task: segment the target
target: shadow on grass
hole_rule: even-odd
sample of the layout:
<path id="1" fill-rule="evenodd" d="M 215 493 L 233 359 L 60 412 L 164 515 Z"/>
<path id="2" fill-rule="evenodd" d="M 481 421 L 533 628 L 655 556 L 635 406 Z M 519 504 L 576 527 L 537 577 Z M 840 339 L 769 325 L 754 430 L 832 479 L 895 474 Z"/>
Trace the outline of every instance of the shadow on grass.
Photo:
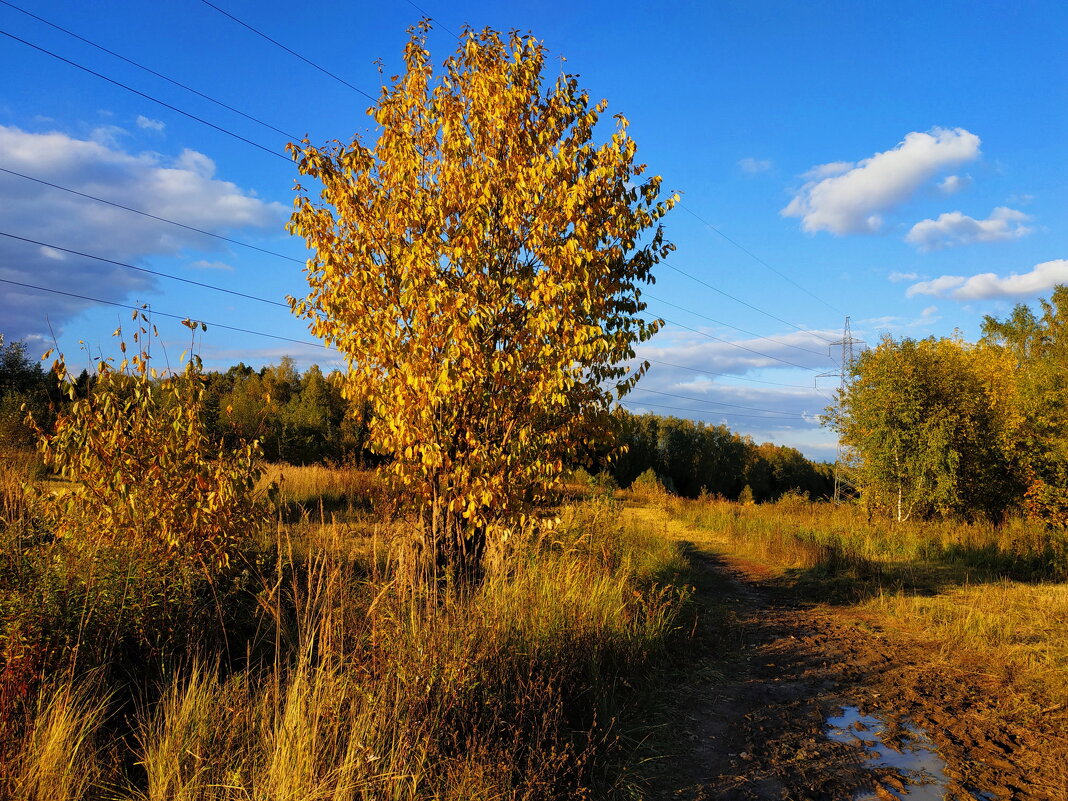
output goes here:
<path id="1" fill-rule="evenodd" d="M 821 602 L 836 605 L 854 604 L 888 591 L 932 597 L 957 587 L 996 583 L 1007 580 L 1029 584 L 1060 582 L 1066 579 L 1063 554 L 1051 549 L 1045 553 L 1013 554 L 993 546 L 971 547 L 955 545 L 919 559 L 878 560 L 867 558 L 836 545 L 821 545 L 816 549 L 814 563 L 804 567 L 790 567 L 760 583 L 781 595 L 792 596 L 802 602 Z"/>

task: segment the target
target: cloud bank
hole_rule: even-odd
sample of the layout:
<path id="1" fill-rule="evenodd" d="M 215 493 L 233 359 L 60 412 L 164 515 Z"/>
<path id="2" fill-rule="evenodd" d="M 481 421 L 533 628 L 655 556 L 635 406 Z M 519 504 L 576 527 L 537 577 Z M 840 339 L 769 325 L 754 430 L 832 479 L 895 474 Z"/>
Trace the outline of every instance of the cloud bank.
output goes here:
<path id="1" fill-rule="evenodd" d="M 174 160 L 155 154 L 132 154 L 116 146 L 114 137 L 94 135 L 82 140 L 60 132 L 30 133 L 15 127 L 0 126 L 0 163 L 7 169 L 219 234 L 243 228 L 279 228 L 287 213 L 281 204 L 264 202 L 232 183 L 215 178 L 215 164 L 208 156 L 187 149 Z M 188 251 L 219 251 L 219 244 L 209 237 L 73 195 L 6 173 L 0 173 L 0 231 L 109 259 L 146 266 L 152 256 L 169 256 Z M 156 281 L 142 273 L 0 236 L 0 278 L 125 303 L 138 293 L 152 291 Z M 75 298 L 49 294 L 5 284 L 0 297 L 0 318 L 4 335 L 13 340 L 46 331 L 46 314 L 55 329 L 92 304 Z"/>
<path id="2" fill-rule="evenodd" d="M 947 275 L 914 284 L 906 292 L 907 296 L 925 295 L 947 297 L 962 301 L 1001 298 L 1011 298 L 1036 295 L 1051 290 L 1056 284 L 1068 284 L 1068 259 L 1058 259 L 1037 264 L 1031 271 L 1022 274 L 1012 273 L 1004 278 L 990 272 L 970 277 Z"/>
<path id="3" fill-rule="evenodd" d="M 997 207 L 986 220 L 978 220 L 957 211 L 942 214 L 936 219 L 925 219 L 915 224 L 906 236 L 906 241 L 923 251 L 928 252 L 961 245 L 1002 241 L 1019 238 L 1033 232 L 1024 223 L 1030 219 L 1028 214 L 1006 207 Z"/>
<path id="4" fill-rule="evenodd" d="M 835 162 L 814 167 L 803 176 L 808 180 L 787 206 L 780 212 L 783 216 L 800 218 L 802 229 L 811 233 L 826 231 L 836 235 L 877 233 L 883 226 L 883 214 L 906 201 L 922 186 L 942 171 L 976 159 L 980 154 L 980 138 L 962 128 L 951 129 L 935 128 L 925 133 L 911 132 L 894 148 L 876 154 L 857 163 Z"/>

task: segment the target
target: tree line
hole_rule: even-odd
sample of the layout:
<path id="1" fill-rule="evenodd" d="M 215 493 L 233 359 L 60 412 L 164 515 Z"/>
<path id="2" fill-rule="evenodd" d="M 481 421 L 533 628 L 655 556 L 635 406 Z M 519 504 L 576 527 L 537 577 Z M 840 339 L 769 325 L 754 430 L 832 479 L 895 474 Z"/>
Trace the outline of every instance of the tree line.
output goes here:
<path id="1" fill-rule="evenodd" d="M 861 355 L 852 370 L 851 380 L 826 417 L 853 453 L 851 469 L 856 489 L 871 511 L 883 511 L 900 520 L 932 517 L 999 520 L 1016 511 L 1063 529 L 1068 523 L 1068 287 L 1056 286 L 1050 299 L 1040 299 L 1038 312 L 1021 303 L 1006 318 L 984 317 L 981 340 L 971 344 L 960 337 L 895 340 L 889 336 Z"/>
<path id="2" fill-rule="evenodd" d="M 241 362 L 223 371 L 205 372 L 203 402 L 206 430 L 230 450 L 257 439 L 267 461 L 300 464 L 331 462 L 374 464 L 384 460 L 367 449 L 369 410 L 345 400 L 342 393 L 343 377 L 337 370 L 327 374 L 315 364 L 300 372 L 291 357 L 283 357 L 278 364 L 255 369 Z M 607 445 L 588 455 L 595 469 L 607 471 L 621 487 L 628 487 L 639 475 L 651 469 L 668 490 L 690 498 L 706 493 L 733 499 L 774 500 L 787 491 L 807 492 L 813 498 L 827 497 L 833 488 L 831 466 L 810 462 L 798 450 L 769 443 L 759 444 L 722 426 L 651 414 L 636 415 L 620 410 L 615 417 L 616 436 Z M 0 343 L 0 444 L 25 450 L 34 448 L 34 434 L 25 424 L 24 405 L 46 428 L 69 398 L 59 390 L 56 376 L 29 357 L 23 342 Z M 86 396 L 96 377 L 85 371 L 72 379 L 77 396 Z"/>
<path id="3" fill-rule="evenodd" d="M 355 408 L 341 396 L 341 372 L 324 373 L 316 364 L 301 373 L 288 355 L 277 364 L 255 369 L 241 362 L 225 370 L 203 373 L 203 411 L 207 433 L 230 451 L 251 440 L 259 440 L 266 461 L 305 464 L 328 462 L 370 463 L 377 458 L 366 449 L 366 416 L 364 408 Z M 36 441 L 32 429 L 25 424 L 28 411 L 47 430 L 70 399 L 60 390 L 58 377 L 29 356 L 24 342 L 5 342 L 0 334 L 0 446 L 24 450 L 32 449 Z M 77 398 L 87 396 L 98 378 L 84 369 L 78 376 L 67 376 Z"/>
<path id="4" fill-rule="evenodd" d="M 635 415 L 621 411 L 617 417 L 617 445 L 624 446 L 610 462 L 610 472 L 620 486 L 627 487 L 642 473 L 651 469 L 668 490 L 686 497 L 710 494 L 736 500 L 763 502 L 775 500 L 788 492 L 806 493 L 814 499 L 825 499 L 834 492 L 833 465 L 809 461 L 799 450 L 770 443 L 757 444 L 749 437 L 737 434 L 725 426 L 651 414 Z"/>

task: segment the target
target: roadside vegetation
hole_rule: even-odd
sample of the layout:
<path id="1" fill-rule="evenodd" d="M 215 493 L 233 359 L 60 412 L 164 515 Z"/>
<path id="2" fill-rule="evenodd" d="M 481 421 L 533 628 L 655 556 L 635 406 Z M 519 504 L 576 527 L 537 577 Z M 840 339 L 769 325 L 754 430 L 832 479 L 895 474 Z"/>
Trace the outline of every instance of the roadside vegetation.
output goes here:
<path id="1" fill-rule="evenodd" d="M 771 504 L 747 505 L 715 500 L 688 500 L 664 495 L 653 505 L 668 519 L 686 527 L 667 536 L 756 564 L 767 570 L 769 585 L 802 602 L 835 605 L 866 625 L 874 623 L 928 646 L 933 663 L 987 665 L 987 670 L 1001 675 L 1021 696 L 1005 699 L 1007 708 L 1019 703 L 1025 711 L 1059 710 L 1068 702 L 1068 533 L 1019 517 L 999 526 L 985 521 L 911 521 L 901 524 L 888 517 L 870 519 L 860 504 L 835 506 L 792 495 Z"/>

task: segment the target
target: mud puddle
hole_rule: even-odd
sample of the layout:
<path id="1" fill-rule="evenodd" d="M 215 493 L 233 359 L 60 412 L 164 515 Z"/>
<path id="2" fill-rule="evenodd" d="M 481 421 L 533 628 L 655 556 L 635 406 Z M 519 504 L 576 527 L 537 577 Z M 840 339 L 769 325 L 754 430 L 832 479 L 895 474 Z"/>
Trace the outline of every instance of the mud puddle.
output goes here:
<path id="1" fill-rule="evenodd" d="M 878 778 L 872 778 L 877 790 L 873 792 L 864 791 L 852 797 L 854 801 L 882 801 L 890 797 L 918 801 L 941 801 L 959 796 L 949 791 L 950 780 L 945 771 L 946 766 L 933 743 L 922 730 L 908 723 L 894 724 L 875 715 L 863 715 L 856 706 L 842 706 L 840 714 L 827 719 L 827 737 L 833 741 L 860 746 L 866 754 L 867 765 Z M 977 801 L 996 801 L 996 797 L 985 792 L 969 791 L 965 797 Z"/>

